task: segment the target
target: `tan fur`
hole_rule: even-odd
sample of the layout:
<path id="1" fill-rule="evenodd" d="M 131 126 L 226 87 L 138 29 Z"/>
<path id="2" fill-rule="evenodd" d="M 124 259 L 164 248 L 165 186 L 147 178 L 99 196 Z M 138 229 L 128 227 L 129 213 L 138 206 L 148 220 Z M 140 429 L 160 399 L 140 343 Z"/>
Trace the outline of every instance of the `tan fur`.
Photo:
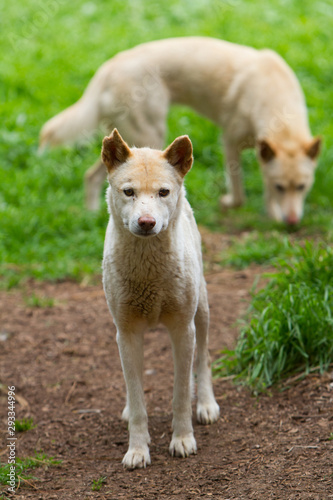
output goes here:
<path id="1" fill-rule="evenodd" d="M 143 374 L 143 331 L 162 323 L 168 328 L 172 342 L 175 369 L 173 411 L 173 434 L 169 450 L 172 455 L 184 457 L 196 452 L 196 443 L 193 433 L 191 417 L 191 376 L 195 339 L 197 344 L 197 375 L 198 389 L 197 418 L 200 423 L 207 424 L 216 421 L 219 415 L 219 408 L 213 395 L 208 349 L 208 335 L 209 309 L 202 265 L 200 237 L 191 208 L 185 197 L 183 178 L 192 166 L 192 144 L 187 136 L 179 137 L 164 152 L 147 148 L 129 149 L 116 130 L 103 141 L 102 155 L 108 170 L 109 187 L 107 193 L 110 218 L 106 234 L 103 263 L 103 284 L 108 305 L 117 329 L 117 339 L 127 390 L 127 403 L 122 417 L 129 422 L 129 448 L 123 460 L 124 467 L 129 469 L 144 467 L 150 463 L 149 438 L 142 380 Z"/>
<path id="2" fill-rule="evenodd" d="M 188 105 L 223 128 L 226 164 L 229 181 L 229 193 L 222 198 L 223 207 L 240 206 L 245 201 L 241 178 L 240 153 L 245 148 L 256 147 L 264 179 L 268 211 L 274 219 L 291 223 L 298 222 L 302 216 L 304 199 L 314 180 L 314 170 L 320 147 L 320 140 L 312 138 L 308 123 L 307 112 L 303 93 L 296 77 L 280 56 L 270 50 L 258 50 L 215 39 L 199 37 L 187 37 L 147 43 L 121 53 L 105 63 L 97 72 L 80 100 L 75 104 L 46 123 L 42 129 L 40 143 L 41 149 L 85 136 L 95 130 L 102 121 L 110 131 L 116 125 L 130 145 L 163 148 L 166 130 L 166 120 L 170 104 L 177 103 Z M 98 162 L 86 174 L 87 204 L 90 209 L 98 208 L 100 187 L 103 180 L 103 166 Z M 282 195 L 275 184 L 277 175 L 285 179 L 285 172 L 291 172 L 294 184 L 303 186 L 294 202 L 288 187 Z M 260 155 L 260 144 L 263 140 L 269 145 L 274 153 L 269 160 Z"/>

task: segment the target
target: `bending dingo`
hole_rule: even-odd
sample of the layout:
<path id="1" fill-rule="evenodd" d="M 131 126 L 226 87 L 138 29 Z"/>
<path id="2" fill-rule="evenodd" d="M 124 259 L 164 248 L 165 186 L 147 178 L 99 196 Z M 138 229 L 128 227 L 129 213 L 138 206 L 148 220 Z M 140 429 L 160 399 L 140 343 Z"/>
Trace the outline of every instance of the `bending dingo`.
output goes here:
<path id="1" fill-rule="evenodd" d="M 320 149 L 320 138 L 312 138 L 308 123 L 307 112 L 304 96 L 296 76 L 280 56 L 270 50 L 258 50 L 215 39 L 200 37 L 185 37 L 146 43 L 117 55 L 102 65 L 93 78 L 79 101 L 46 123 L 41 131 L 40 148 L 64 143 L 93 132 L 103 121 L 110 131 L 116 126 L 129 144 L 139 147 L 148 146 L 161 149 L 164 145 L 167 115 L 170 104 L 179 103 L 187 105 L 208 118 L 224 129 L 225 162 L 228 175 L 229 193 L 221 198 L 222 206 L 235 208 L 244 202 L 240 163 L 240 153 L 244 148 L 255 147 L 263 175 L 267 208 L 271 218 L 291 224 L 298 223 L 302 216 L 304 200 L 313 183 L 316 162 Z M 86 173 L 86 202 L 89 209 L 98 209 L 101 186 L 105 179 L 104 166 L 99 162 Z"/>

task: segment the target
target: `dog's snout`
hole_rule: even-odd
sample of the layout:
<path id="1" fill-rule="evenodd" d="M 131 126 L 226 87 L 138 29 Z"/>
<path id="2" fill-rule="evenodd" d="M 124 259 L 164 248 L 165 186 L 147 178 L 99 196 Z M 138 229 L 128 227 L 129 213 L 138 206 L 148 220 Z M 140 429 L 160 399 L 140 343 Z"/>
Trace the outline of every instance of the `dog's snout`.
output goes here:
<path id="1" fill-rule="evenodd" d="M 156 220 L 152 217 L 148 216 L 143 216 L 138 219 L 138 223 L 141 228 L 146 231 L 153 229 L 153 228 L 156 224 Z"/>
<path id="2" fill-rule="evenodd" d="M 286 221 L 288 225 L 295 225 L 299 222 L 299 218 L 295 215 L 297 214 L 291 214 L 286 217 Z"/>

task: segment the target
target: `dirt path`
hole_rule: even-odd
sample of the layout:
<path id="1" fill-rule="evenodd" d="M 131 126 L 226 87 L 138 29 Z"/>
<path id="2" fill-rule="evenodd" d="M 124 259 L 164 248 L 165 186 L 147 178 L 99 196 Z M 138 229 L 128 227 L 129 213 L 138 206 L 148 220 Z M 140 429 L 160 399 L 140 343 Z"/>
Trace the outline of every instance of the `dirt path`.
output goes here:
<path id="1" fill-rule="evenodd" d="M 6 437 L 7 417 L 5 392 L 7 385 L 15 385 L 20 399 L 17 406 L 17 418 L 33 417 L 37 428 L 18 435 L 17 457 L 32 456 L 35 449 L 63 460 L 62 466 L 36 469 L 33 473 L 41 481 L 32 481 L 31 486 L 22 485 L 15 495 L 16 499 L 162 499 L 282 499 L 308 499 L 327 500 L 333 497 L 332 474 L 333 441 L 329 439 L 333 428 L 333 385 L 330 376 L 311 376 L 285 390 L 254 398 L 246 389 L 235 386 L 230 381 L 216 380 L 214 385 L 221 412 L 220 422 L 211 426 L 194 425 L 199 454 L 186 459 L 171 458 L 168 454 L 168 446 L 171 436 L 171 410 L 173 371 L 170 343 L 166 331 L 161 328 L 147 334 L 145 344 L 145 390 L 149 419 L 152 464 L 147 470 L 123 471 L 121 460 L 127 448 L 127 429 L 120 417 L 124 402 L 124 385 L 115 338 L 115 332 L 105 301 L 101 285 L 85 287 L 66 282 L 58 284 L 29 284 L 26 290 L 0 294 L 0 331 L 9 339 L 0 341 L 0 381 L 4 387 L 0 395 L 1 439 L 0 460 L 6 462 Z M 210 346 L 212 357 L 216 359 L 219 349 L 233 345 L 237 332 L 234 323 L 244 309 L 256 271 L 237 272 L 227 271 L 216 273 L 211 265 L 207 279 L 211 312 Z M 53 297 L 54 307 L 33 308 L 26 305 L 23 297 L 31 295 Z M 106 476 L 106 481 L 98 492 L 92 491 L 92 481 Z"/>

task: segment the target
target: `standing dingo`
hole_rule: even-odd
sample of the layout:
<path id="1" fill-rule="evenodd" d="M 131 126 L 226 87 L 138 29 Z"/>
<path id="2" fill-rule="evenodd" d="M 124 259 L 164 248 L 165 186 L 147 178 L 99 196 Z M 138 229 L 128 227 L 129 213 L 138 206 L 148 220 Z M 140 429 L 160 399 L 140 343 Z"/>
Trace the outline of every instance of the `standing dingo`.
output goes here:
<path id="1" fill-rule="evenodd" d="M 129 148 L 115 129 L 109 138 L 103 140 L 102 159 L 107 168 L 110 186 L 107 192 L 110 219 L 106 234 L 103 264 L 103 281 L 107 302 L 117 329 L 117 339 L 127 390 L 127 403 L 122 417 L 129 422 L 129 448 L 123 460 L 124 467 L 129 469 L 144 467 L 150 463 L 148 429 L 143 386 L 143 333 L 146 328 L 154 327 L 161 322 L 168 328 L 172 342 L 175 370 L 173 409 L 173 432 L 170 448 L 171 455 L 183 457 L 196 453 L 196 443 L 193 433 L 191 417 L 191 379 L 194 350 L 196 338 L 198 363 L 197 368 L 198 389 L 197 420 L 204 424 L 215 422 L 219 416 L 219 407 L 214 398 L 208 352 L 208 332 L 209 312 L 205 281 L 203 275 L 200 237 L 191 208 L 185 197 L 183 179 L 192 166 L 192 144 L 187 136 L 178 137 L 164 152 L 147 148 Z"/>

